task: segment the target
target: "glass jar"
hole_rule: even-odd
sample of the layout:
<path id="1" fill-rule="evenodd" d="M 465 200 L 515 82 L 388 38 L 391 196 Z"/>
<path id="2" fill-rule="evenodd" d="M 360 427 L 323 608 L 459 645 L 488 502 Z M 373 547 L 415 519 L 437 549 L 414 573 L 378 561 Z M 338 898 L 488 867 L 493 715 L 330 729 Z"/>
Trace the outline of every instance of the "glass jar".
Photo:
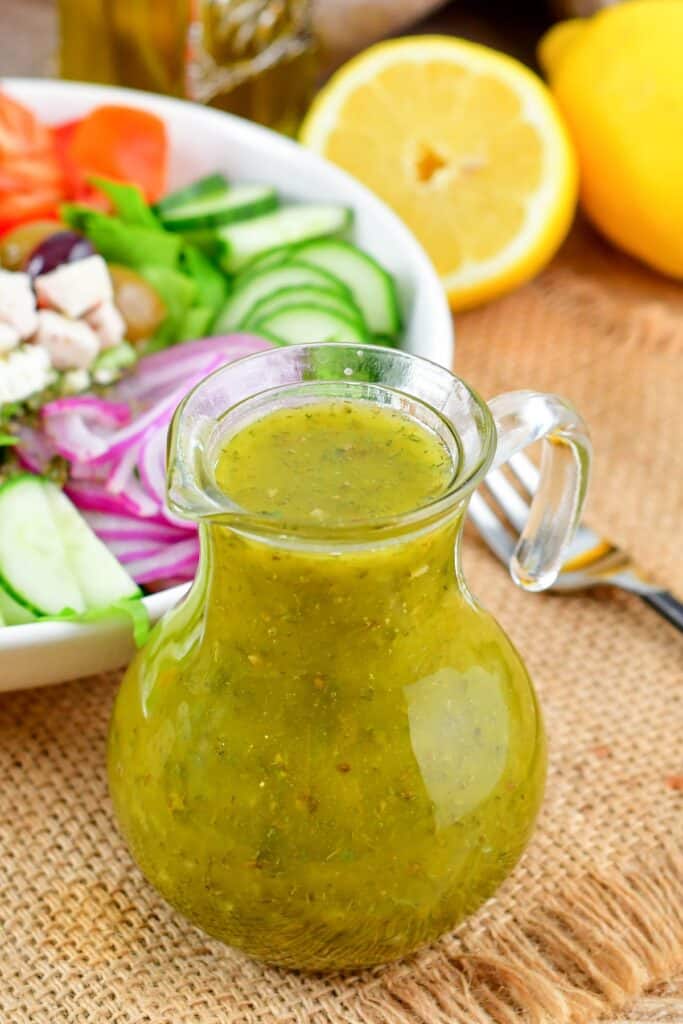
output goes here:
<path id="1" fill-rule="evenodd" d="M 517 580 L 531 590 L 551 583 L 579 516 L 587 478 L 590 448 L 580 418 L 557 397 L 522 391 L 485 402 L 447 370 L 402 352 L 379 348 L 313 345 L 271 350 L 226 366 L 197 386 L 176 413 L 170 439 L 169 498 L 175 513 L 199 521 L 202 556 L 197 578 L 187 598 L 160 623 L 122 681 L 112 719 L 109 749 L 110 788 L 119 825 L 145 875 L 173 905 L 210 934 L 274 964 L 314 970 L 367 966 L 402 956 L 451 928 L 489 897 L 512 869 L 529 839 L 543 793 L 546 757 L 544 731 L 536 698 L 523 662 L 500 627 L 469 593 L 460 565 L 460 538 L 469 496 L 488 470 L 539 437 L 547 438 L 541 488 L 512 569 Z M 406 413 L 442 438 L 458 468 L 447 494 L 401 516 L 330 526 L 291 523 L 241 509 L 215 482 L 216 460 L 227 438 L 248 423 L 281 406 L 332 397 L 382 404 Z"/>
<path id="2" fill-rule="evenodd" d="M 317 60 L 311 21 L 311 0 L 165 0 L 60 0 L 60 73 L 65 78 L 122 85 L 177 96 L 218 107 L 289 134 L 294 134 L 314 92 Z"/>

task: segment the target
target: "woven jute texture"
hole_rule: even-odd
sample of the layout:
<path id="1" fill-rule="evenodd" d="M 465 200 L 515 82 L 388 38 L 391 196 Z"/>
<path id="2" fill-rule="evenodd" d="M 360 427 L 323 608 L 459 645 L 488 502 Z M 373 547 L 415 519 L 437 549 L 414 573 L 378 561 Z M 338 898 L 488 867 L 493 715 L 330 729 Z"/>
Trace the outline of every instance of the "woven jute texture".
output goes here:
<path id="1" fill-rule="evenodd" d="M 504 571 L 469 532 L 465 565 L 472 588 L 507 629 L 527 661 L 541 697 L 549 732 L 550 772 L 543 814 L 529 850 L 499 894 L 459 930 L 407 961 L 349 977 L 305 977 L 261 966 L 207 938 L 170 910 L 140 876 L 114 828 L 104 778 L 104 744 L 116 678 L 99 678 L 0 698 L 0 1024 L 305 1024 L 561 1024 L 599 1019 L 683 1021 L 683 1001 L 673 979 L 683 967 L 683 856 L 680 845 L 683 814 L 683 646 L 680 635 L 635 597 L 606 590 L 579 596 L 526 595 L 516 591 Z M 589 514 L 591 521 L 635 554 L 642 567 L 683 596 L 683 554 L 680 537 L 683 506 L 683 294 L 615 254 L 581 229 L 542 277 L 510 297 L 458 319 L 458 371 L 486 396 L 520 386 L 559 391 L 576 402 L 591 426 L 597 454 Z M 659 983 L 659 994 L 632 1001 Z"/>

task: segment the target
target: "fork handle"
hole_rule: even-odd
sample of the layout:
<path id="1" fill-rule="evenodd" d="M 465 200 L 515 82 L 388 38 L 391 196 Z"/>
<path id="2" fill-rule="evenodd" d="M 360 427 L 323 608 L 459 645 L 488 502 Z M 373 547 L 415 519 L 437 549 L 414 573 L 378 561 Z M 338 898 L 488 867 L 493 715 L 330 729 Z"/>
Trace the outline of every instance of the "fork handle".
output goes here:
<path id="1" fill-rule="evenodd" d="M 683 604 L 679 601 L 670 593 L 666 591 L 658 591 L 651 593 L 641 595 L 642 599 L 678 630 L 683 632 Z"/>

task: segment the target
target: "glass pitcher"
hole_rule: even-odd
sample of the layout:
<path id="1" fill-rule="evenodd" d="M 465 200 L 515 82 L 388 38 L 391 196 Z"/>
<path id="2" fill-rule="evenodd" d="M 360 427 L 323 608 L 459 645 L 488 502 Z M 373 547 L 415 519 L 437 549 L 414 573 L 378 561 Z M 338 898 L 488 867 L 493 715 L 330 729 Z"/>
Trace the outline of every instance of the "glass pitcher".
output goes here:
<path id="1" fill-rule="evenodd" d="M 469 496 L 487 472 L 536 439 L 545 438 L 540 487 L 511 569 L 518 583 L 532 591 L 552 583 L 579 517 L 587 483 L 591 448 L 577 412 L 558 397 L 522 391 L 497 397 L 488 405 L 450 371 L 406 353 L 368 346 L 312 345 L 269 350 L 221 368 L 192 391 L 176 413 L 170 436 L 168 495 L 173 511 L 200 523 L 201 563 L 191 593 L 157 627 L 123 679 L 112 716 L 108 775 L 116 815 L 138 865 L 166 899 L 206 932 L 265 961 L 312 970 L 367 966 L 397 958 L 446 931 L 488 898 L 511 870 L 529 839 L 543 793 L 546 755 L 542 717 L 524 664 L 500 627 L 471 596 L 460 569 L 460 539 Z M 448 492 L 424 506 L 383 520 L 300 527 L 242 509 L 217 486 L 214 469 L 225 439 L 270 411 L 313 399 L 341 398 L 398 409 L 443 439 L 458 466 Z"/>

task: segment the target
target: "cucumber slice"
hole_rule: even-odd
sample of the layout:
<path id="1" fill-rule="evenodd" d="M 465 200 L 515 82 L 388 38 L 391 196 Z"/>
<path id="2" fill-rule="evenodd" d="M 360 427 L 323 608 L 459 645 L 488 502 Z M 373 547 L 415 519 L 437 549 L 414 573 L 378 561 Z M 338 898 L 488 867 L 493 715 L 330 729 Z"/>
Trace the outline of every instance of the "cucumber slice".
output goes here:
<path id="1" fill-rule="evenodd" d="M 211 333 L 210 328 L 215 315 L 214 311 L 210 308 L 201 306 L 194 306 L 188 310 L 178 328 L 178 332 L 176 338 L 176 343 L 195 340 L 205 338 Z"/>
<path id="2" fill-rule="evenodd" d="M 397 292 L 393 278 L 376 260 L 353 245 L 339 239 L 325 239 L 308 242 L 297 247 L 296 259 L 332 273 L 349 287 L 357 304 L 361 310 L 371 332 L 392 337 L 400 331 L 402 324 Z"/>
<path id="3" fill-rule="evenodd" d="M 36 617 L 28 608 L 14 600 L 3 586 L 0 586 L 0 623 L 7 625 L 17 625 L 24 624 L 35 621 Z"/>
<path id="4" fill-rule="evenodd" d="M 214 326 L 214 333 L 219 334 L 235 329 L 249 316 L 254 305 L 264 297 L 286 287 L 311 285 L 325 288 L 337 292 L 352 301 L 351 293 L 344 285 L 329 274 L 312 266 L 293 261 L 283 266 L 256 271 L 237 279 L 233 293 L 219 315 Z"/>
<path id="5" fill-rule="evenodd" d="M 252 258 L 266 250 L 279 246 L 306 241 L 310 239 L 340 234 L 350 226 L 352 221 L 352 211 L 345 207 L 322 204 L 285 206 L 274 212 L 242 222 L 226 225 L 216 231 L 222 247 L 220 262 L 224 269 L 230 273 L 238 271 Z"/>
<path id="6" fill-rule="evenodd" d="M 2 584 L 13 600 L 37 615 L 57 614 L 67 608 L 77 612 L 85 612 L 86 605 L 55 524 L 45 488 L 45 482 L 39 477 L 23 475 L 11 479 L 0 488 L 0 574 Z M 93 576 L 98 572 L 95 562 L 88 569 Z"/>
<path id="7" fill-rule="evenodd" d="M 309 285 L 305 286 L 284 287 L 266 296 L 254 305 L 250 313 L 240 324 L 240 329 L 250 330 L 254 323 L 280 310 L 291 306 L 312 305 L 320 306 L 346 316 L 358 324 L 362 328 L 366 327 L 358 308 L 352 300 L 333 290 Z"/>
<path id="8" fill-rule="evenodd" d="M 277 196 L 274 189 L 266 186 L 245 184 L 228 189 L 220 193 L 206 195 L 175 206 L 160 215 L 164 229 L 175 231 L 195 231 L 217 227 L 268 213 L 277 207 Z"/>
<path id="9" fill-rule="evenodd" d="M 353 320 L 344 315 L 317 305 L 307 304 L 282 309 L 254 323 L 253 330 L 257 333 L 262 330 L 283 344 L 295 344 L 317 342 L 339 342 L 351 344 L 361 344 L 368 341 L 367 331 Z"/>
<path id="10" fill-rule="evenodd" d="M 219 173 L 214 173 L 200 179 L 181 189 L 174 191 L 157 202 L 153 207 L 158 216 L 163 217 L 166 212 L 195 200 L 222 193 L 229 189 L 230 184 L 226 177 Z"/>
<path id="11" fill-rule="evenodd" d="M 249 260 L 242 269 L 240 275 L 247 274 L 280 265 L 296 258 L 297 244 L 279 246 L 266 250 Z"/>
<path id="12" fill-rule="evenodd" d="M 282 265 L 294 260 L 298 263 L 306 263 L 329 272 L 347 285 L 361 311 L 370 330 L 381 336 L 383 342 L 395 336 L 403 326 L 396 285 L 390 274 L 375 260 L 357 247 L 341 239 L 315 239 L 304 243 L 280 246 L 263 252 L 249 261 L 241 273 L 251 273 Z"/>
<path id="13" fill-rule="evenodd" d="M 122 599 L 136 596 L 141 592 L 126 571 L 94 533 L 75 507 L 59 488 L 47 481 L 43 481 L 43 488 L 58 536 L 61 541 L 68 565 L 76 580 L 87 608 L 104 608 Z"/>

